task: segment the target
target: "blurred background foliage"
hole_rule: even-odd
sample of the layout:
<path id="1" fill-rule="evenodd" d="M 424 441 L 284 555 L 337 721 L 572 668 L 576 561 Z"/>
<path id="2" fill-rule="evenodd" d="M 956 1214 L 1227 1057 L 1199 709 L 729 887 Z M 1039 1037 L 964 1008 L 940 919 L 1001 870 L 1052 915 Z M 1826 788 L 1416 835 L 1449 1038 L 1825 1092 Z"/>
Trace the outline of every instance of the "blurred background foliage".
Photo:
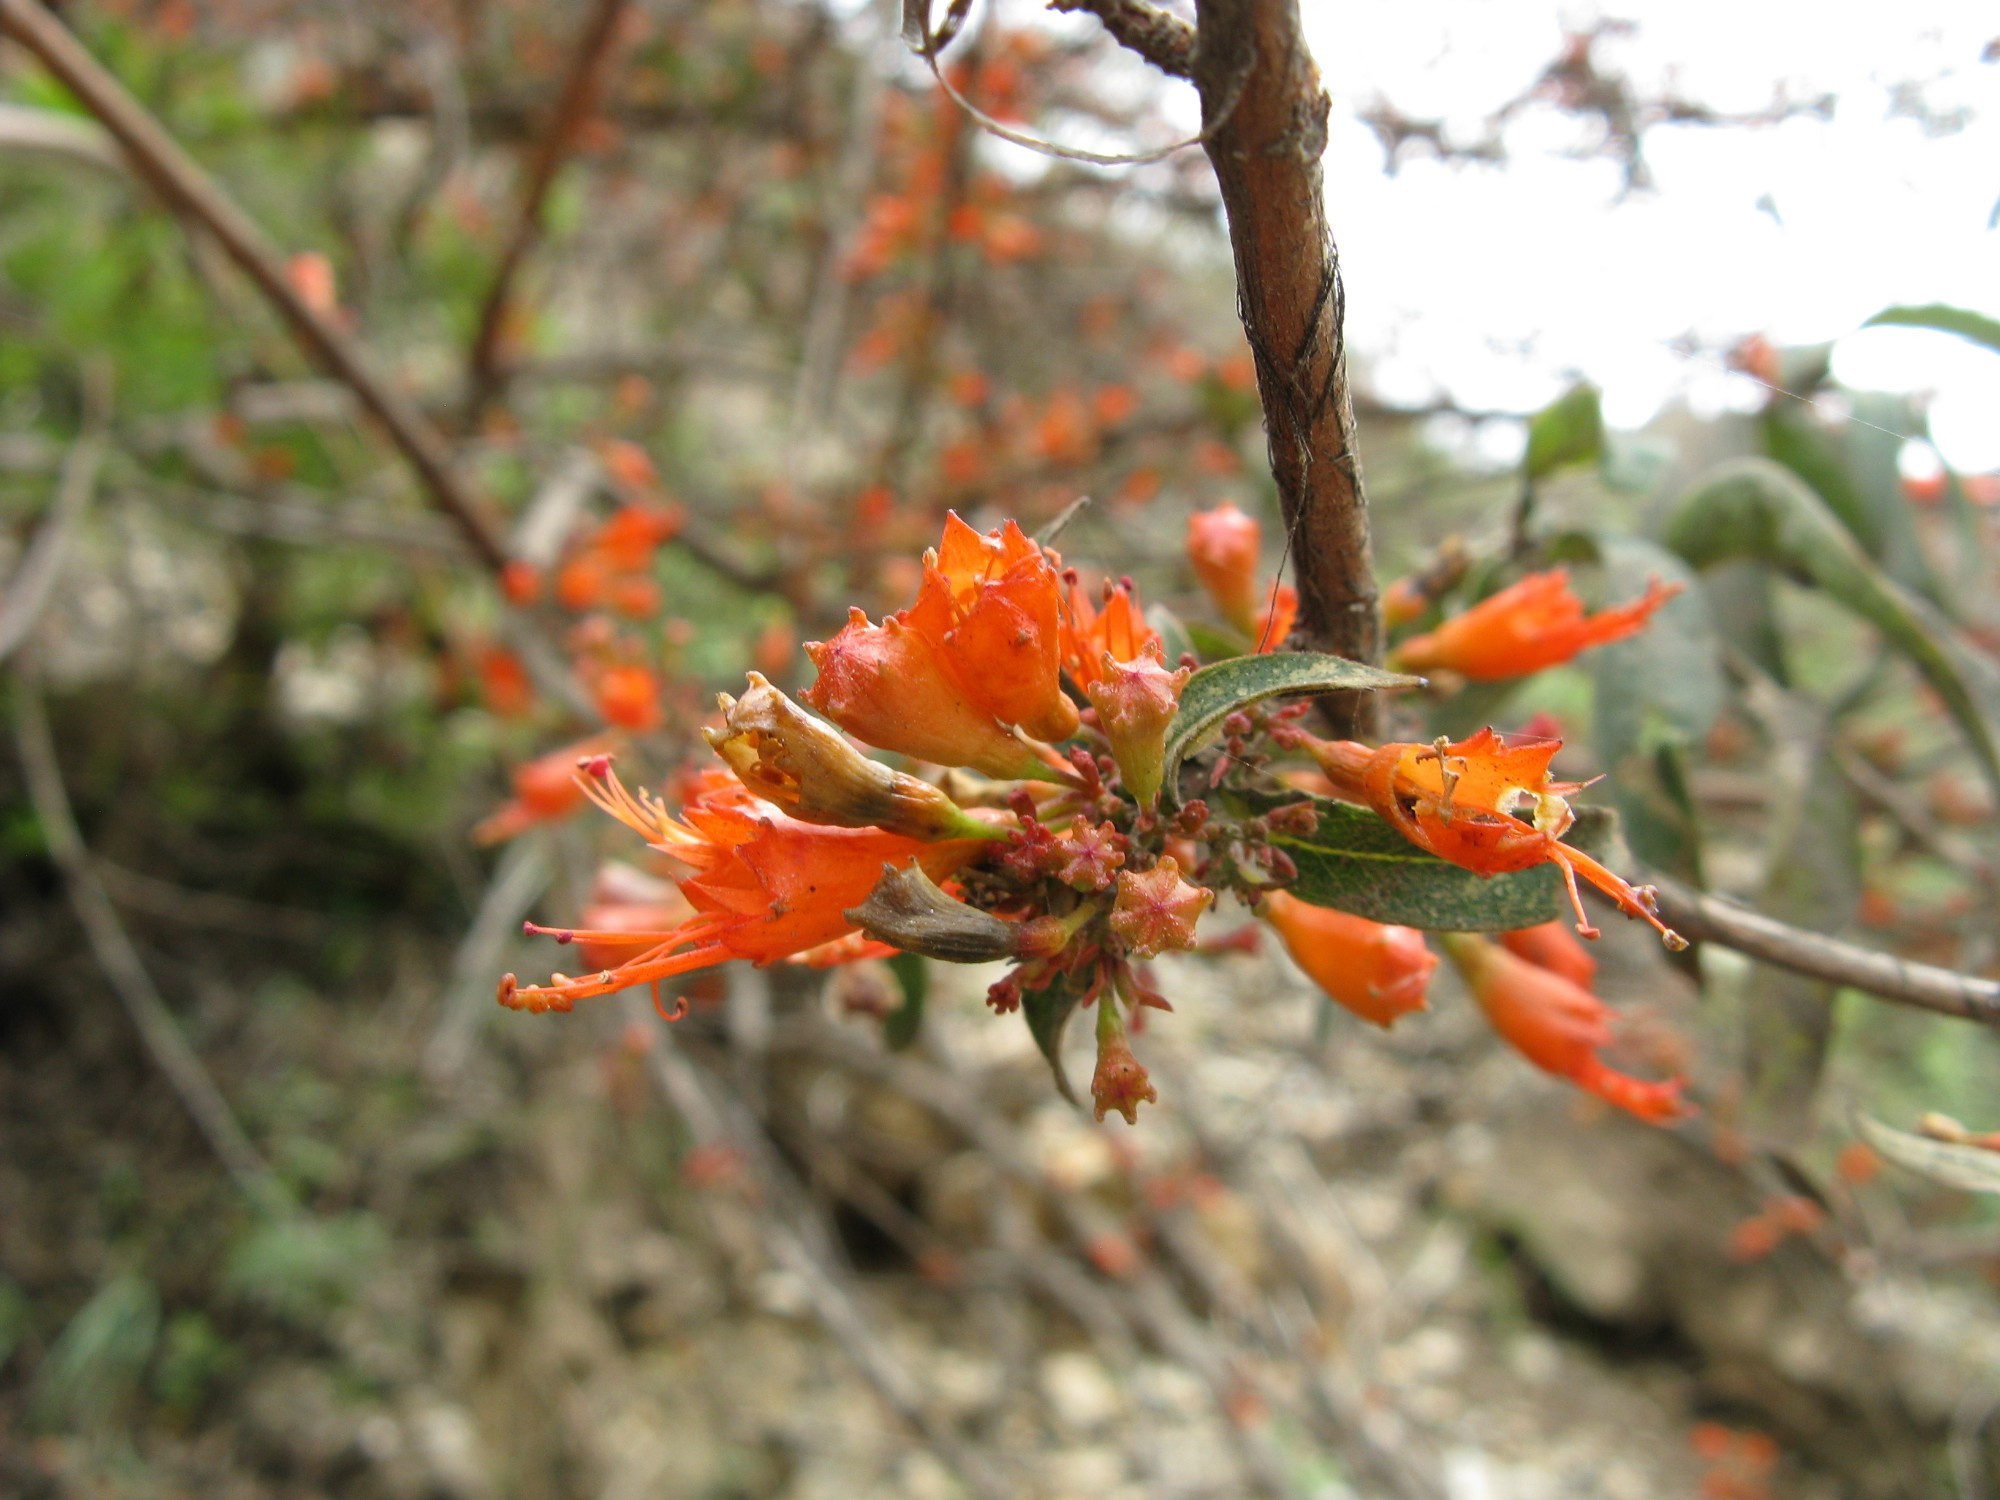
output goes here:
<path id="1" fill-rule="evenodd" d="M 655 779 L 685 759 L 710 696 L 754 667 L 795 684 L 805 641 L 906 601 L 945 510 L 1038 526 L 1087 494 L 1064 551 L 1196 616 L 1181 543 L 1188 512 L 1230 498 L 1278 527 L 1227 244 L 1199 152 L 1119 173 L 1002 154 L 900 52 L 885 10 L 771 0 L 653 0 L 625 5 L 588 109 L 554 116 L 587 9 L 515 0 L 340 10 L 313 2 L 66 4 L 80 37 L 291 255 L 286 274 L 452 436 L 462 477 L 506 522 L 523 571 L 496 587 L 339 386 L 316 372 L 212 243 L 162 210 L 72 98 L 14 48 L 0 55 L 0 637 L 50 554 L 61 571 L 13 659 L 7 702 L 42 695 L 92 870 L 288 1207 L 257 1207 L 217 1168 L 104 986 L 15 759 L 0 756 L 0 1483 L 19 1493 L 959 1494 L 999 1461 L 998 1493 L 1430 1493 L 1400 1457 L 1436 1438 L 1502 1459 L 1504 1493 L 1587 1493 L 1622 1452 L 1642 1494 L 1990 1493 L 1990 1388 L 2000 1230 L 1988 1199 L 1878 1169 L 1849 1119 L 1943 1113 L 1992 1127 L 1993 1034 L 1761 969 L 1711 947 L 1677 973 L 1652 954 L 1615 959 L 1620 997 L 1654 1005 L 1697 1071 L 1708 1112 L 1654 1197 L 1596 1210 L 1506 1199 L 1516 1124 L 1606 1205 L 1591 1168 L 1655 1149 L 1480 1067 L 1485 1043 L 1444 1022 L 1429 1041 L 1336 1035 L 1275 956 L 1204 970 L 1220 1000 L 1187 1024 L 1188 1120 L 1109 1145 L 1049 1103 L 1033 1058 L 980 1048 L 976 1014 L 912 1025 L 911 974 L 763 982 L 689 1024 L 688 1053 L 754 1120 L 798 1215 L 733 1125 L 705 1124 L 644 1024 L 488 1017 L 522 914 L 573 914 L 590 882 L 598 829 L 560 824 L 483 853 L 470 831 L 510 795 L 509 770 L 612 719 Z M 1642 433 L 1609 430 L 1586 384 L 1537 414 L 1395 407 L 1357 385 L 1382 579 L 1422 578 L 1431 622 L 1538 566 L 1566 565 L 1594 601 L 1629 599 L 1656 576 L 1691 584 L 1648 634 L 1529 680 L 1401 706 L 1411 736 L 1536 725 L 1565 735 L 1564 775 L 1597 775 L 1639 862 L 1809 926 L 1973 973 L 1994 969 L 1995 478 L 1939 469 L 1916 402 L 1837 387 L 1824 349 L 1777 349 L 1745 329 L 1736 412 L 1667 411 Z M 1091 31 L 979 22 L 950 55 L 957 86 L 1001 120 L 1154 145 L 1158 121 Z M 1276 1229 L 1287 1194 L 1244 1163 L 1269 1129 L 1352 1199 L 1326 1269 Z M 869 1294 L 925 1382 L 909 1397 L 782 1247 L 790 1235 Z M 901 1058 L 772 1046 L 769 1022 L 827 1008 L 894 1019 Z M 1117 1309 L 1140 1253 L 1167 1264 L 1186 1326 Z M 1167 1482 L 1129 1453 L 1190 1422 L 1222 1458 Z M 1291 1078 L 1317 1112 L 1260 1123 L 1244 1077 Z M 511 237 L 528 247 L 498 306 L 491 366 L 469 355 Z M 757 1386 L 734 1419 L 663 1393 L 688 1380 Z M 1607 1287 L 1576 1254 L 1606 1234 L 1649 1292 Z M 1006 1129 L 1034 1170 L 1012 1176 L 951 1100 Z M 558 127 L 568 133 L 546 201 L 522 204 L 531 161 Z M 1991 326 L 1954 309 L 1900 316 L 1992 347 Z M 1544 1395 L 1488 1430 L 1492 1384 L 1518 1381 Z M 1732 1345 L 1688 1309 L 1729 1297 L 1749 1332 Z M 978 1337 L 953 1326 L 965 1287 L 978 1291 Z M 567 661 L 593 712 L 551 686 Z"/>

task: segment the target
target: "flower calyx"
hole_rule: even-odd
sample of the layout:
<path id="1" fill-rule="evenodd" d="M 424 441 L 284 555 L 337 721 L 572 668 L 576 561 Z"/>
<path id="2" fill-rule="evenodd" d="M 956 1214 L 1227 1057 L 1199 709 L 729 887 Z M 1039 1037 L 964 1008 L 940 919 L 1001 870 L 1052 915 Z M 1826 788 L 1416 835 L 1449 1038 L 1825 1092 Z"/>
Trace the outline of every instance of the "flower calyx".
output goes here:
<path id="1" fill-rule="evenodd" d="M 1156 806 L 1163 778 L 1165 737 L 1178 709 L 1179 696 L 1193 672 L 1186 666 L 1170 672 L 1159 661 L 1156 647 L 1125 663 L 1108 652 L 1100 653 L 1100 676 L 1086 690 L 1111 746 L 1124 786 L 1143 809 Z"/>
<path id="2" fill-rule="evenodd" d="M 935 785 L 885 766 L 860 753 L 832 726 L 808 713 L 757 672 L 750 672 L 748 689 L 739 697 L 719 695 L 724 727 L 703 730 L 704 738 L 752 794 L 773 803 L 800 821 L 842 827 L 873 827 L 917 839 L 1004 838 L 1004 831 L 969 815 Z"/>

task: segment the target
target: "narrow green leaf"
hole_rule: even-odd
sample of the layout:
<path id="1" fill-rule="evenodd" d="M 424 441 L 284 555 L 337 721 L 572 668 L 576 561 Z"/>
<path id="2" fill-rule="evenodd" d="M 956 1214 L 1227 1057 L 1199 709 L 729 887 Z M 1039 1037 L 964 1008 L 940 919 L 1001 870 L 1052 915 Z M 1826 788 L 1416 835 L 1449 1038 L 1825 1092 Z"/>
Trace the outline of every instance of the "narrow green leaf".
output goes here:
<path id="1" fill-rule="evenodd" d="M 1062 1044 L 1066 1028 L 1080 1001 L 1082 992 L 1071 976 L 1063 975 L 1047 988 L 1024 992 L 1022 1000 L 1022 1014 L 1038 1047 L 1050 1065 L 1055 1084 L 1064 1097 L 1072 1103 L 1078 1102 L 1063 1066 L 1061 1056 Z M 1112 1003 L 1107 999 L 1099 1003 Z"/>
<path id="2" fill-rule="evenodd" d="M 1895 1129 L 1859 1113 L 1854 1121 L 1863 1138 L 1887 1159 L 1943 1185 L 1968 1192 L 1991 1194 L 2000 1193 L 2000 1153 L 1979 1147 L 1952 1143 Z"/>
<path id="3" fill-rule="evenodd" d="M 928 989 L 929 973 L 926 960 L 919 954 L 899 952 L 886 960 L 902 991 L 903 1003 L 883 1019 L 884 1042 L 892 1052 L 907 1049 L 916 1039 L 921 1028 Z"/>
<path id="4" fill-rule="evenodd" d="M 1884 575 L 1813 491 L 1788 470 L 1768 459 L 1736 460 L 1717 469 L 1678 500 L 1666 531 L 1666 544 L 1698 570 L 1737 559 L 1754 559 L 1816 586 L 1875 627 L 1926 679 L 1964 732 L 1990 781 L 2000 789 L 2000 754 L 1961 668 L 1948 647 L 1950 629 L 1931 607 Z"/>
<path id="5" fill-rule="evenodd" d="M 1183 690 L 1176 715 L 1169 727 L 1165 745 L 1164 775 L 1168 798 L 1174 798 L 1179 767 L 1185 760 L 1212 740 L 1229 714 L 1279 695 L 1418 686 L 1425 680 L 1322 654 L 1278 652 L 1234 658 L 1206 666 L 1194 673 Z"/>
<path id="6" fill-rule="evenodd" d="M 1925 328 L 1953 334 L 2000 353 L 2000 320 L 1968 310 L 1938 303 L 1892 306 L 1870 318 L 1864 326 L 1903 326 Z"/>
<path id="7" fill-rule="evenodd" d="M 1599 390 L 1592 385 L 1582 384 L 1574 387 L 1530 419 L 1524 465 L 1527 480 L 1535 481 L 1564 466 L 1598 460 L 1603 448 L 1604 431 Z"/>
<path id="8" fill-rule="evenodd" d="M 1311 798 L 1319 823 L 1312 835 L 1276 834 L 1270 840 L 1293 860 L 1300 874 L 1288 889 L 1301 900 L 1342 910 L 1383 923 L 1443 931 L 1506 931 L 1562 918 L 1571 909 L 1558 870 L 1548 866 L 1487 878 L 1438 858 L 1414 846 L 1389 823 L 1370 811 L 1329 799 Z M 1608 833 L 1609 818 L 1601 809 L 1580 810 L 1579 823 L 1589 836 Z"/>

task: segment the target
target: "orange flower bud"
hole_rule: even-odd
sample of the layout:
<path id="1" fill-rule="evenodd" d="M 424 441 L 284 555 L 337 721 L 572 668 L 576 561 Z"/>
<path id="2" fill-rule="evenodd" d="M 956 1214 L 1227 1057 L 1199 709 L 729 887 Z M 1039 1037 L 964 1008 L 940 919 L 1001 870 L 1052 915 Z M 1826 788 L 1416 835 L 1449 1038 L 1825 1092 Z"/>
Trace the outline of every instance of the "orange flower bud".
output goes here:
<path id="1" fill-rule="evenodd" d="M 659 680 L 653 671 L 641 665 L 629 664 L 609 667 L 602 672 L 596 683 L 597 704 L 606 721 L 623 728 L 646 731 L 656 728 L 663 722 Z"/>
<path id="2" fill-rule="evenodd" d="M 1228 623 L 1247 635 L 1257 631 L 1259 592 L 1257 580 L 1261 533 L 1259 523 L 1241 511 L 1235 504 L 1227 502 L 1211 510 L 1192 514 L 1189 519 L 1186 545 L 1188 556 L 1204 589 Z"/>
<path id="3" fill-rule="evenodd" d="M 1136 1125 L 1138 1105 L 1157 1102 L 1158 1095 L 1145 1069 L 1132 1053 L 1115 1000 L 1108 992 L 1098 1000 L 1097 1059 L 1091 1083 L 1095 1119 L 1100 1122 L 1115 1109 L 1131 1125 Z"/>
<path id="4" fill-rule="evenodd" d="M 1186 949 L 1194 946 L 1196 923 L 1215 898 L 1215 891 L 1182 881 L 1178 863 L 1170 856 L 1162 856 L 1152 870 L 1141 873 L 1121 870 L 1110 924 L 1115 935 L 1138 957 L 1152 957 L 1167 949 Z"/>
<path id="5" fill-rule="evenodd" d="M 1592 989 L 1598 966 L 1596 960 L 1561 920 L 1500 934 L 1501 944 L 1517 956 L 1559 975 L 1586 990 Z"/>
<path id="6" fill-rule="evenodd" d="M 617 741 L 607 736 L 597 736 L 559 749 L 516 767 L 511 775 L 513 797 L 473 829 L 474 842 L 485 846 L 512 838 L 538 824 L 560 820 L 580 808 L 587 798 L 579 779 L 579 762 L 611 752 Z"/>
<path id="7" fill-rule="evenodd" d="M 1497 945 L 1467 934 L 1442 934 L 1441 940 L 1495 1031 L 1531 1063 L 1653 1123 L 1670 1123 L 1688 1112 L 1680 1097 L 1683 1079 L 1650 1083 L 1610 1069 L 1597 1054 L 1609 1040 L 1614 1013 L 1597 997 L 1559 975 L 1539 967 Z"/>
<path id="8" fill-rule="evenodd" d="M 1387 1029 L 1402 1014 L 1425 1008 L 1428 981 L 1438 962 L 1417 929 L 1381 924 L 1339 910 L 1308 904 L 1281 890 L 1264 895 L 1262 916 L 1277 930 L 1292 958 L 1329 997 L 1366 1021 Z"/>
<path id="9" fill-rule="evenodd" d="M 1004 831 L 966 815 L 941 789 L 861 755 L 836 729 L 805 712 L 759 674 L 751 672 L 743 697 L 718 696 L 726 720 L 723 729 L 703 729 L 704 738 L 748 789 L 805 822 L 855 828 L 872 826 L 916 839 L 967 838 L 1004 839 Z"/>
<path id="10" fill-rule="evenodd" d="M 1438 629 L 1404 643 L 1393 653 L 1396 667 L 1410 671 L 1449 670 L 1474 681 L 1499 680 L 1526 675 L 1567 661 L 1588 649 L 1632 636 L 1644 628 L 1655 611 L 1682 591 L 1682 584 L 1651 582 L 1640 598 L 1586 618 L 1585 607 L 1569 587 L 1567 569 L 1531 574 L 1440 625 Z"/>
<path id="11" fill-rule="evenodd" d="M 1192 672 L 1187 666 L 1170 673 L 1151 656 L 1143 655 L 1133 662 L 1119 662 L 1106 651 L 1100 659 L 1101 677 L 1086 690 L 1110 744 L 1126 790 L 1146 809 L 1156 804 L 1163 776 L 1165 735 L 1177 711 L 1179 696 Z"/>

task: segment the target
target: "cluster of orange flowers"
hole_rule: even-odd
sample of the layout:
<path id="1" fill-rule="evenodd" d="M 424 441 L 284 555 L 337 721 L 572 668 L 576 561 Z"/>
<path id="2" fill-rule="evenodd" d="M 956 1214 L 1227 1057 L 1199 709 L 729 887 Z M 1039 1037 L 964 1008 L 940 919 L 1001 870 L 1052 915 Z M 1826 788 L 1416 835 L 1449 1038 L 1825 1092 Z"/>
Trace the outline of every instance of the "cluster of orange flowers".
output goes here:
<path id="1" fill-rule="evenodd" d="M 857 609 L 834 637 L 806 648 L 818 675 L 797 702 L 756 672 L 703 734 L 722 764 L 689 779 L 678 808 L 619 779 L 605 743 L 577 747 L 565 790 L 542 764 L 519 783 L 517 805 L 489 822 L 496 836 L 585 796 L 647 842 L 669 879 L 627 871 L 606 887 L 578 928 L 534 928 L 579 947 L 594 971 L 534 985 L 503 978 L 501 1003 L 540 1012 L 634 985 L 658 985 L 730 959 L 832 965 L 898 952 L 1011 966 L 988 993 L 995 1010 L 1096 1008 L 1095 1108 L 1131 1119 L 1156 1094 L 1127 1033 L 1145 1008 L 1169 1009 L 1147 966 L 1157 954 L 1197 947 L 1196 925 L 1222 893 L 1234 894 L 1274 928 L 1306 973 L 1337 1002 L 1380 1026 L 1422 1006 L 1437 959 L 1419 933 L 1310 903 L 1286 888 L 1299 873 L 1273 835 L 1310 836 L 1318 819 L 1310 798 L 1268 809 L 1273 757 L 1309 758 L 1324 793 L 1373 810 L 1422 850 L 1485 876 L 1552 864 L 1566 880 L 1582 934 L 1596 936 L 1582 906 L 1579 879 L 1663 933 L 1651 896 L 1565 842 L 1576 784 L 1552 779 L 1553 739 L 1511 744 L 1489 729 L 1460 742 L 1365 744 L 1315 739 L 1295 723 L 1303 709 L 1247 706 L 1230 716 L 1226 749 L 1170 784 L 1165 745 L 1195 663 L 1171 664 L 1128 579 L 1093 588 L 1012 522 L 984 535 L 952 515 L 910 607 L 876 622 Z M 1460 933 L 1439 937 L 1494 1029 L 1534 1064 L 1649 1120 L 1681 1114 L 1680 1082 L 1634 1079 L 1602 1061 L 1614 1015 L 1591 991 L 1595 966 L 1577 940 L 1555 923 L 1492 941 Z M 1538 575 L 1403 647 L 1400 656 L 1472 678 L 1503 665 L 1488 642 L 1503 639 L 1523 672 L 1641 627 L 1668 590 L 1588 619 L 1560 575 Z M 1282 645 L 1298 605 L 1291 591 L 1261 579 L 1259 526 L 1231 505 L 1192 518 L 1188 557 L 1219 613 L 1252 650 Z M 855 741 L 906 759 L 903 771 L 865 754 Z"/>

